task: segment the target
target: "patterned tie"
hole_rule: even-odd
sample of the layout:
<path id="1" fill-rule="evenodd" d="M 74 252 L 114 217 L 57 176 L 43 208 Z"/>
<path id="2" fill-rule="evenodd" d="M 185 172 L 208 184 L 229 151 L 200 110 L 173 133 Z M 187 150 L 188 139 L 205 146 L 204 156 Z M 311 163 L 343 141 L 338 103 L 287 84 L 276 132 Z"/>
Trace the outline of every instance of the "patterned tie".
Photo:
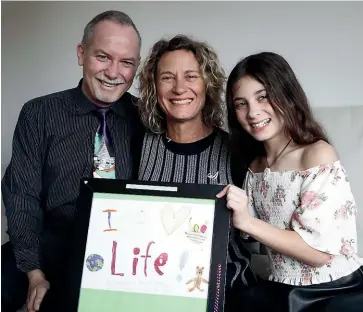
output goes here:
<path id="1" fill-rule="evenodd" d="M 100 122 L 100 126 L 99 126 L 97 131 L 99 135 L 101 135 L 104 139 L 109 153 L 112 158 L 114 155 L 112 143 L 112 140 L 109 129 L 107 125 L 106 119 L 106 115 L 109 110 L 109 108 L 102 108 L 96 110 L 98 118 L 99 118 Z"/>
<path id="2" fill-rule="evenodd" d="M 94 177 L 100 178 L 104 178 L 115 179 L 115 166 L 114 151 L 111 137 L 109 129 L 107 125 L 106 119 L 106 115 L 109 109 L 107 108 L 103 108 L 98 110 L 97 108 L 96 113 L 100 122 L 95 138 L 94 155 Z"/>

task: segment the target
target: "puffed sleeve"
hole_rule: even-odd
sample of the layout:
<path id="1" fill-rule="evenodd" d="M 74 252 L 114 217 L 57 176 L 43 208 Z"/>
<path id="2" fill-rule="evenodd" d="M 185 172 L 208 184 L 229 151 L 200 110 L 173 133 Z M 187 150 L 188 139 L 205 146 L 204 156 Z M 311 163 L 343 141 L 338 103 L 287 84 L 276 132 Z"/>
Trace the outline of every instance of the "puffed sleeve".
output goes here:
<path id="1" fill-rule="evenodd" d="M 349 256 L 355 254 L 357 250 L 356 213 L 356 205 L 346 173 L 340 161 L 336 161 L 330 164 L 318 166 L 303 172 L 303 180 L 300 195 L 300 201 L 297 208 L 293 213 L 291 223 L 292 227 L 304 240 L 310 246 L 320 251 L 335 255 L 344 255 Z"/>

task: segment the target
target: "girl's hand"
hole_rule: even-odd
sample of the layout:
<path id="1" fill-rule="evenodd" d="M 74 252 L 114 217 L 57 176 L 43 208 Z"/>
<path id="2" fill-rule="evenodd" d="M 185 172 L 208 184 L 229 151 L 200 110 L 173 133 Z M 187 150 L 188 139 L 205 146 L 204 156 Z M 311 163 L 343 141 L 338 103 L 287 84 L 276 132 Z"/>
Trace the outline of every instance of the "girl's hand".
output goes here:
<path id="1" fill-rule="evenodd" d="M 252 217 L 248 210 L 248 198 L 245 191 L 233 185 L 227 185 L 221 192 L 216 195 L 217 198 L 220 198 L 226 195 L 227 207 L 233 211 L 232 218 L 234 226 L 239 230 L 244 231 L 246 227 L 249 223 Z"/>

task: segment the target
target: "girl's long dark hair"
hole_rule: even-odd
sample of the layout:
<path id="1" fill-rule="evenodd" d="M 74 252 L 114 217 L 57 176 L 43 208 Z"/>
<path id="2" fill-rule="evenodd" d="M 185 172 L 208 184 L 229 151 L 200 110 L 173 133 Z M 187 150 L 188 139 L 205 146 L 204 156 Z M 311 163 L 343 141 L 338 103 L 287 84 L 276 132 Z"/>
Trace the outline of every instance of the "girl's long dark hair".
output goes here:
<path id="1" fill-rule="evenodd" d="M 263 143 L 256 140 L 244 130 L 238 121 L 232 99 L 233 96 L 232 91 L 235 83 L 245 76 L 249 76 L 255 79 L 265 87 L 269 101 L 277 113 L 282 115 L 284 120 L 286 133 L 291 136 L 295 143 L 303 145 L 315 143 L 320 140 L 329 141 L 321 125 L 314 118 L 307 97 L 291 67 L 283 57 L 273 52 L 264 52 L 251 55 L 238 62 L 231 72 L 228 78 L 226 90 L 226 100 L 229 128 L 231 136 L 231 143 L 233 152 L 243 158 L 244 164 L 249 165 L 257 156 L 261 156 L 265 153 Z"/>

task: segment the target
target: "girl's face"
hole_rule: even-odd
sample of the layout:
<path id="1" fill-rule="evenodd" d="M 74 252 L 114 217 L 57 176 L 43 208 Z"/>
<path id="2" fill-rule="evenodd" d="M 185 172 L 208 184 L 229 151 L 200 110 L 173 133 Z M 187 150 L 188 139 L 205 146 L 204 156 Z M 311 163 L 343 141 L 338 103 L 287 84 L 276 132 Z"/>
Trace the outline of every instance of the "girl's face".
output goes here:
<path id="1" fill-rule="evenodd" d="M 235 108 L 236 115 L 239 122 L 243 128 L 247 132 L 258 141 L 265 141 L 269 140 L 282 132 L 284 123 L 281 115 L 276 113 L 274 109 L 271 105 L 268 99 L 267 93 L 264 86 L 252 77 L 248 76 L 245 76 L 236 82 L 232 90 L 232 102 Z"/>

